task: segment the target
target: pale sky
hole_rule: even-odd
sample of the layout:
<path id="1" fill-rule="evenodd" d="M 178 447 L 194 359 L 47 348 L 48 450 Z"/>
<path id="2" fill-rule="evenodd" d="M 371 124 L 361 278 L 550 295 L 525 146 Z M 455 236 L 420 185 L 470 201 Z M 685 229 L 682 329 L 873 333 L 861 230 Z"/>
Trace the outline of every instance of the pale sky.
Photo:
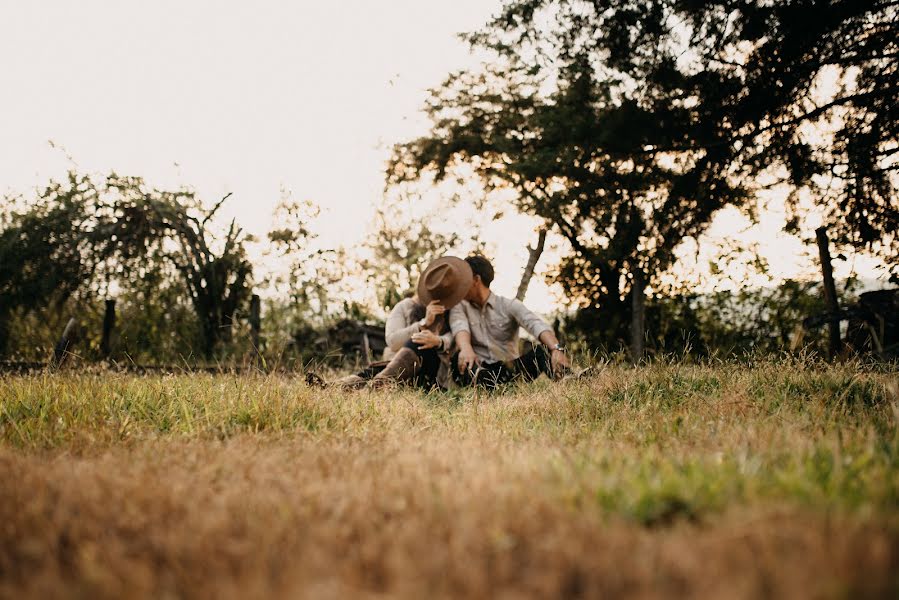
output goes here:
<path id="1" fill-rule="evenodd" d="M 34 1 L 0 0 L 0 73 L 2 88 L 0 119 L 0 192 L 24 192 L 69 168 L 64 152 L 50 147 L 49 140 L 65 149 L 82 171 L 140 175 L 157 187 L 194 186 L 209 203 L 233 192 L 222 212 L 235 218 L 250 232 L 261 236 L 270 228 L 270 215 L 284 188 L 323 207 L 317 228 L 325 245 L 331 240 L 351 246 L 371 227 L 374 205 L 383 194 L 383 169 L 390 145 L 428 131 L 421 111 L 427 88 L 437 86 L 450 71 L 477 63 L 456 34 L 480 27 L 500 5 L 499 0 L 343 0 L 328 2 L 128 1 L 124 0 Z M 512 295 L 526 259 L 532 221 L 515 217 L 487 228 L 498 272 L 497 292 Z M 759 234 L 787 277 L 808 267 L 782 257 L 795 252 L 774 234 L 782 223 L 773 223 Z M 527 298 L 536 310 L 549 311 L 556 305 L 552 293 L 535 277 Z M 726 214 L 715 235 L 732 236 L 733 226 Z M 550 252 L 537 269 L 545 269 L 553 256 Z"/>

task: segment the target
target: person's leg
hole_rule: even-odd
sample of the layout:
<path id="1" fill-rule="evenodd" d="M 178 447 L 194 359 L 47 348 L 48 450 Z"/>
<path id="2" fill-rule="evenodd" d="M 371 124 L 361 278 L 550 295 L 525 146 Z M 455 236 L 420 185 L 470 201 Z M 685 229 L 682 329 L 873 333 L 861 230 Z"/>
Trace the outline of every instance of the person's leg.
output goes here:
<path id="1" fill-rule="evenodd" d="M 476 373 L 477 384 L 489 390 L 493 390 L 500 386 L 509 382 L 515 377 L 516 373 L 509 365 L 503 362 L 483 362 L 480 366 Z"/>
<path id="2" fill-rule="evenodd" d="M 437 375 L 440 365 L 440 359 L 436 348 L 423 349 L 410 340 L 400 350 L 386 367 L 371 380 L 378 382 L 389 380 L 400 382 L 414 380 L 415 385 L 429 389 L 437 384 Z"/>
<path id="3" fill-rule="evenodd" d="M 420 365 L 414 375 L 415 385 L 428 389 L 437 385 L 437 376 L 440 366 L 440 358 L 436 348 L 423 349 L 410 340 L 404 347 L 413 350 L 420 360 Z"/>
<path id="4" fill-rule="evenodd" d="M 450 361 L 451 376 L 456 385 L 462 387 L 466 387 L 473 384 L 472 372 L 470 369 L 463 372 L 459 370 L 458 363 L 459 352 L 457 351 L 451 356 Z"/>
<path id="5" fill-rule="evenodd" d="M 400 382 L 411 380 L 415 375 L 421 365 L 421 360 L 415 351 L 406 347 L 402 347 L 383 370 L 371 379 L 371 383 L 377 387 L 389 382 Z"/>
<path id="6" fill-rule="evenodd" d="M 538 378 L 541 374 L 545 374 L 552 379 L 553 373 L 551 361 L 551 355 L 546 346 L 542 344 L 537 344 L 532 350 L 524 354 L 517 359 L 514 364 L 515 375 L 530 381 Z"/>
<path id="7" fill-rule="evenodd" d="M 369 380 L 375 377 L 379 373 L 384 370 L 389 363 L 389 361 L 378 361 L 370 364 L 355 375 L 365 380 Z"/>
<path id="8" fill-rule="evenodd" d="M 482 363 L 475 369 L 464 372 L 460 372 L 458 366 L 458 357 L 459 353 L 457 351 L 451 358 L 450 362 L 452 378 L 457 385 L 464 386 L 478 385 L 492 390 L 500 385 L 508 382 L 514 377 L 515 372 L 502 362 Z"/>
<path id="9" fill-rule="evenodd" d="M 326 385 L 334 386 L 349 390 L 363 388 L 376 376 L 384 370 L 389 363 L 386 361 L 379 361 L 369 365 L 357 373 L 343 377 L 331 382 Z M 324 381 L 321 386 L 325 386 Z"/>

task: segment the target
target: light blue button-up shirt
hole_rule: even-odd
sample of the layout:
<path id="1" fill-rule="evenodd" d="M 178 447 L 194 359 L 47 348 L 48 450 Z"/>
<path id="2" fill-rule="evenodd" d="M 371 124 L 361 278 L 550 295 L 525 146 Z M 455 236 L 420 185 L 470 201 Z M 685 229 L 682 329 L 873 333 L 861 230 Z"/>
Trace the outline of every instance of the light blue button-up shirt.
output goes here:
<path id="1" fill-rule="evenodd" d="M 473 350 L 480 360 L 487 362 L 514 360 L 519 357 L 519 329 L 523 328 L 537 340 L 543 332 L 552 329 L 545 321 L 527 308 L 520 301 L 499 296 L 491 292 L 483 307 L 479 308 L 464 299 L 450 311 L 449 324 L 454 336 L 461 331 L 470 331 Z"/>

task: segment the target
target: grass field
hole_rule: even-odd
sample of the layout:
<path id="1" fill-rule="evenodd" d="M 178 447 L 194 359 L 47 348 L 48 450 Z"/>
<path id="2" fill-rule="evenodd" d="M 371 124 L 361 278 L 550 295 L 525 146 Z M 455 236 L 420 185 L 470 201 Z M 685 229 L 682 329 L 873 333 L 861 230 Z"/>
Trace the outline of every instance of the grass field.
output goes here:
<path id="1" fill-rule="evenodd" d="M 344 392 L 310 389 L 298 378 L 279 376 L 180 375 L 147 377 L 77 372 L 0 378 L 0 596 L 44 598 L 449 597 L 580 597 L 827 598 L 898 597 L 899 589 L 899 387 L 895 369 L 766 360 L 755 364 L 702 366 L 661 364 L 635 369 L 607 365 L 588 379 L 556 384 L 544 380 L 495 393 L 424 394 L 407 390 Z"/>

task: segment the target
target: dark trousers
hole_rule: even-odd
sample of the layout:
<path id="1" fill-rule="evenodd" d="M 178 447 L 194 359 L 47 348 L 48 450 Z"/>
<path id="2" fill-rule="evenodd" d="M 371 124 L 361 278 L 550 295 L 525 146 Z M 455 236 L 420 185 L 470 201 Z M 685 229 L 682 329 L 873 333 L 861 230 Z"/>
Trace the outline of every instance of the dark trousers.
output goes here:
<path id="1" fill-rule="evenodd" d="M 458 365 L 458 352 L 454 354 L 451 360 L 452 375 L 453 379 L 458 385 L 464 386 L 479 385 L 493 390 L 500 385 L 517 380 L 531 381 L 543 374 L 552 377 L 551 355 L 546 346 L 539 344 L 530 351 L 512 361 L 485 363 L 481 363 L 480 367 L 472 371 L 460 372 Z"/>
<path id="2" fill-rule="evenodd" d="M 440 365 L 440 360 L 437 348 L 423 349 L 419 346 L 410 340 L 403 346 L 415 351 L 422 363 L 414 375 L 413 381 L 414 385 L 427 389 L 431 389 L 437 385 L 437 377 Z"/>

